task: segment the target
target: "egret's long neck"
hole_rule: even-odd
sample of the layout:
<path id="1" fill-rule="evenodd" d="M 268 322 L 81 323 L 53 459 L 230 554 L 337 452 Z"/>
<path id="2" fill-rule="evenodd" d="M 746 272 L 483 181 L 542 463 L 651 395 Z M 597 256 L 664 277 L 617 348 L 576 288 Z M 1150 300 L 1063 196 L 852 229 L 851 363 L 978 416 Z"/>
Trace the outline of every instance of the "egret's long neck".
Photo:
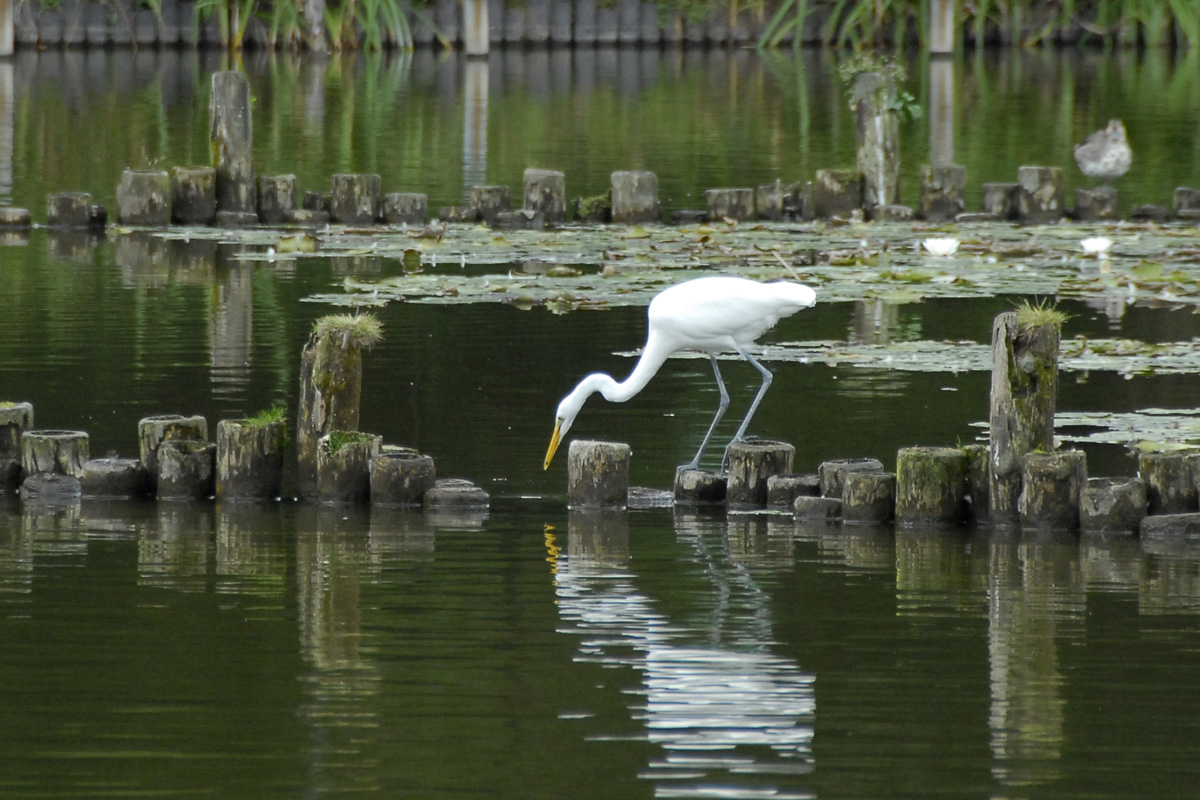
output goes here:
<path id="1" fill-rule="evenodd" d="M 584 397 L 598 391 L 609 402 L 625 402 L 638 394 L 652 379 L 670 354 L 671 350 L 658 344 L 653 339 L 648 342 L 632 372 L 624 381 L 618 382 L 606 373 L 594 373 L 586 377 L 577 387 L 575 391 L 584 393 Z"/>

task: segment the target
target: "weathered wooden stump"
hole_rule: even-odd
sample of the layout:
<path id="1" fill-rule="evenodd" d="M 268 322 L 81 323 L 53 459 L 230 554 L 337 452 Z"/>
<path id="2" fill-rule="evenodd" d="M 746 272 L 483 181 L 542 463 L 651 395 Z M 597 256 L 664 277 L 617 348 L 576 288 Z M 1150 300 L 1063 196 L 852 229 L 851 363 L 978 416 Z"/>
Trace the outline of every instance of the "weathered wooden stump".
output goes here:
<path id="1" fill-rule="evenodd" d="M 205 500 L 214 494 L 216 445 L 209 441 L 182 439 L 171 439 L 162 442 L 157 449 L 157 460 L 158 470 L 155 494 L 159 500 Z"/>
<path id="2" fill-rule="evenodd" d="M 883 463 L 873 458 L 852 458 L 848 459 L 838 459 L 822 462 L 819 466 L 820 496 L 841 499 L 843 495 L 843 487 L 845 475 L 852 471 L 869 471 L 876 472 L 883 471 Z"/>
<path id="3" fill-rule="evenodd" d="M 1135 533 L 1147 513 L 1148 501 L 1145 482 L 1138 478 L 1092 478 L 1087 480 L 1080 496 L 1080 528 L 1086 533 Z"/>
<path id="4" fill-rule="evenodd" d="M 102 458 L 87 460 L 80 478 L 81 490 L 83 497 L 98 498 L 114 498 L 127 499 L 145 496 L 150 492 L 149 477 L 143 464 L 138 459 L 126 458 Z"/>
<path id="5" fill-rule="evenodd" d="M 255 184 L 253 174 L 253 147 L 251 101 L 248 80 L 245 73 L 238 71 L 213 72 L 212 78 L 210 104 L 210 146 L 214 155 L 214 167 L 216 171 L 217 210 L 255 214 Z"/>
<path id="6" fill-rule="evenodd" d="M 511 211 L 511 205 L 509 187 L 501 185 L 472 186 L 469 195 L 469 207 L 487 226 L 494 226 L 499 215 L 503 212 Z"/>
<path id="7" fill-rule="evenodd" d="M 444 511 L 467 510 L 486 508 L 491 501 L 487 492 L 468 480 L 455 478 L 436 479 L 434 486 L 425 493 L 422 503 L 426 511 Z"/>
<path id="8" fill-rule="evenodd" d="M 958 165 L 943 165 L 939 166 L 923 165 L 921 169 L 921 182 L 919 211 L 922 218 L 932 221 L 952 220 L 965 210 L 967 175 L 966 167 Z"/>
<path id="9" fill-rule="evenodd" d="M 997 315 L 993 324 L 992 347 L 993 355 L 990 397 L 990 457 L 989 522 L 995 526 L 1012 526 L 1019 523 L 1018 504 L 1021 486 L 1021 465 L 1024 455 L 1036 451 L 1051 452 L 1055 449 L 1053 436 L 1058 377 L 1057 373 L 1060 332 L 1056 324 L 1020 325 L 1016 311 Z"/>
<path id="10" fill-rule="evenodd" d="M 840 498 L 800 496 L 795 499 L 793 507 L 794 518 L 796 522 L 833 524 L 839 521 L 842 515 L 843 502 Z"/>
<path id="11" fill-rule="evenodd" d="M 59 192 L 47 195 L 47 225 L 52 228 L 89 228 L 92 224 L 91 215 L 92 197 L 90 193 L 82 192 Z"/>
<path id="12" fill-rule="evenodd" d="M 658 195 L 658 180 L 655 173 L 647 171 L 616 171 L 611 174 L 611 209 L 612 221 L 619 224 L 635 224 L 657 222 L 662 220 L 662 210 Z"/>
<path id="13" fill-rule="evenodd" d="M 28 209 L 17 207 L 5 206 L 0 208 L 0 231 L 24 231 L 31 228 L 32 222 L 31 214 Z"/>
<path id="14" fill-rule="evenodd" d="M 212 225 L 215 220 L 217 208 L 216 201 L 216 170 L 212 167 L 185 167 L 175 166 L 171 172 L 171 222 L 181 225 Z"/>
<path id="15" fill-rule="evenodd" d="M 323 503 L 366 504 L 370 497 L 370 461 L 379 455 L 382 443 L 382 436 L 350 431 L 335 430 L 321 437 L 318 442 L 316 463 L 317 481 L 317 499 Z"/>
<path id="16" fill-rule="evenodd" d="M 20 438 L 22 469 L 26 478 L 41 472 L 59 473 L 77 478 L 83 474 L 84 464 L 89 460 L 89 435 L 82 431 L 60 430 L 25 430 Z"/>
<path id="17" fill-rule="evenodd" d="M 877 72 L 864 72 L 857 75 L 852 88 L 850 106 L 856 113 L 857 167 L 863 178 L 863 208 L 869 217 L 875 218 L 877 209 L 887 206 L 897 206 L 900 202 L 900 153 L 899 116 L 896 107 L 897 91 L 894 79 Z"/>
<path id="18" fill-rule="evenodd" d="M 816 474 L 781 474 L 770 476 L 767 481 L 767 506 L 773 508 L 793 508 L 796 497 L 804 496 L 820 497 L 820 477 Z"/>
<path id="19" fill-rule="evenodd" d="M 1020 185 L 1016 183 L 998 182 L 1000 183 L 983 183 L 982 188 L 982 195 L 981 208 L 983 213 L 992 215 L 1001 220 L 1015 219 L 1018 215 L 1018 202 L 1017 197 Z"/>
<path id="20" fill-rule="evenodd" d="M 297 180 L 294 174 L 260 176 L 257 180 L 257 199 L 258 219 L 262 224 L 277 225 L 291 221 L 291 213 L 297 209 Z"/>
<path id="21" fill-rule="evenodd" d="M 1174 514 L 1198 511 L 1198 496 L 1196 480 L 1200 463 L 1200 453 L 1193 451 L 1175 451 L 1171 452 L 1142 452 L 1138 458 L 1138 472 L 1146 487 L 1149 514 Z"/>
<path id="22" fill-rule="evenodd" d="M 715 188 L 705 190 L 708 218 L 713 221 L 718 221 L 722 219 L 730 219 L 740 221 L 749 221 L 755 219 L 754 188 Z"/>
<path id="23" fill-rule="evenodd" d="M 420 507 L 426 493 L 435 486 L 436 470 L 433 458 L 407 448 L 385 448 L 370 463 L 370 485 L 371 501 L 373 505 L 404 507 Z"/>
<path id="24" fill-rule="evenodd" d="M 322 192 L 311 190 L 306 190 L 303 195 L 302 200 L 302 209 L 317 212 L 322 212 L 329 213 L 331 206 L 331 199 L 329 193 Z"/>
<path id="25" fill-rule="evenodd" d="M 573 203 L 573 213 L 575 221 L 584 223 L 605 224 L 613 222 L 613 210 L 610 192 L 604 194 L 586 198 L 578 196 Z"/>
<path id="26" fill-rule="evenodd" d="M 899 450 L 897 457 L 896 524 L 908 526 L 918 525 L 957 526 L 965 522 L 966 496 L 967 456 L 961 449 L 947 447 L 910 447 Z"/>
<path id="27" fill-rule="evenodd" d="M 627 505 L 631 451 L 629 445 L 622 443 L 586 440 L 572 440 L 568 453 L 568 507 L 573 508 L 623 508 Z"/>
<path id="28" fill-rule="evenodd" d="M 317 496 L 318 441 L 333 430 L 351 431 L 358 428 L 362 383 L 362 350 L 376 343 L 381 336 L 379 322 L 368 314 L 355 317 L 333 316 L 319 319 L 302 352 L 300 374 L 300 394 L 297 429 L 297 485 L 299 495 L 303 500 Z"/>
<path id="29" fill-rule="evenodd" d="M 1018 504 L 1022 528 L 1049 530 L 1075 530 L 1079 528 L 1081 492 L 1087 480 L 1085 454 L 1080 450 L 1061 450 L 1053 452 L 1035 452 L 1026 454 L 1022 460 L 1022 488 Z"/>
<path id="30" fill-rule="evenodd" d="M 758 186 L 755 192 L 755 206 L 757 215 L 759 219 L 770 221 L 782 221 L 785 217 L 785 209 L 789 194 L 789 188 L 783 185 L 781 180 L 777 180 L 773 183 Z"/>
<path id="31" fill-rule="evenodd" d="M 158 170 L 138 170 L 126 169 L 123 174 L 116 193 L 118 223 L 126 225 L 165 226 L 171 222 L 171 190 L 170 177 L 166 171 Z"/>
<path id="32" fill-rule="evenodd" d="M 1017 207 L 1018 219 L 1025 223 L 1038 223 L 1055 222 L 1063 216 L 1065 210 L 1063 195 L 1063 171 L 1061 167 L 1021 166 L 1018 170 Z"/>
<path id="33" fill-rule="evenodd" d="M 1176 217 L 1195 220 L 1200 217 L 1200 189 L 1188 187 L 1177 187 L 1173 194 L 1173 212 Z"/>
<path id="34" fill-rule="evenodd" d="M 1170 514 L 1146 516 L 1139 525 L 1139 533 L 1142 539 L 1146 540 L 1157 539 L 1187 539 L 1195 541 L 1200 538 L 1200 513 L 1188 513 Z"/>
<path id="35" fill-rule="evenodd" d="M 812 181 L 803 181 L 789 184 L 785 187 L 786 191 L 784 202 L 784 213 L 785 219 L 794 220 L 810 220 L 815 217 L 813 197 L 814 190 Z"/>
<path id="36" fill-rule="evenodd" d="M 709 470 L 695 469 L 677 469 L 674 482 L 674 500 L 676 505 L 683 506 L 708 505 L 719 505 L 725 503 L 727 491 L 727 481 L 724 475 Z"/>
<path id="37" fill-rule="evenodd" d="M 50 505 L 77 502 L 82 494 L 81 483 L 78 477 L 55 472 L 43 472 L 28 476 L 21 485 L 20 494 L 23 501 L 29 503 Z"/>
<path id="38" fill-rule="evenodd" d="M 34 420 L 33 404 L 25 402 L 0 402 L 0 458 L 21 458 L 21 438 L 24 432 L 33 428 Z"/>
<path id="39" fill-rule="evenodd" d="M 141 419 L 138 424 L 139 457 L 148 474 L 151 490 L 156 491 L 159 472 L 159 459 L 158 454 L 162 444 L 167 441 L 180 440 L 207 441 L 208 437 L 207 423 L 204 417 L 198 415 L 186 416 L 172 414 L 153 416 Z"/>
<path id="40" fill-rule="evenodd" d="M 1075 206 L 1073 215 L 1075 219 L 1087 221 L 1102 220 L 1114 220 L 1119 218 L 1118 197 L 1118 190 L 1110 186 L 1102 186 L 1094 188 L 1088 188 L 1078 187 L 1074 189 Z"/>
<path id="41" fill-rule="evenodd" d="M 989 514 L 990 478 L 990 454 L 988 445 L 973 444 L 961 447 L 967 459 L 967 511 L 966 518 L 969 523 L 978 525 L 986 522 Z"/>
<path id="42" fill-rule="evenodd" d="M 428 199 L 425 193 L 389 193 L 384 195 L 381 210 L 381 216 L 384 223 L 391 225 L 424 225 L 426 221 L 428 212 Z"/>
<path id="43" fill-rule="evenodd" d="M 845 474 L 843 484 L 842 509 L 842 517 L 845 522 L 851 522 L 871 524 L 886 524 L 895 517 L 897 497 L 897 476 L 892 473 L 880 471 L 852 471 Z"/>
<path id="44" fill-rule="evenodd" d="M 332 176 L 332 188 L 330 196 L 330 216 L 332 221 L 336 223 L 356 225 L 372 225 L 379 219 L 382 196 L 382 188 L 381 177 L 376 174 L 355 174 L 336 174 Z"/>
<path id="45" fill-rule="evenodd" d="M 836 216 L 846 217 L 861 209 L 863 204 L 863 176 L 858 170 L 848 169 L 818 169 L 815 174 L 812 197 L 815 217 L 828 218 Z"/>
<path id="46" fill-rule="evenodd" d="M 567 207 L 565 174 L 559 171 L 531 168 L 524 170 L 524 199 L 523 208 L 527 211 L 540 212 L 546 224 L 560 223 L 566 220 Z"/>
<path id="47" fill-rule="evenodd" d="M 279 498 L 281 493 L 285 450 L 288 437 L 286 421 L 256 423 L 222 419 L 217 425 L 216 448 L 216 475 L 215 492 L 218 500 L 270 500 Z"/>
<path id="48" fill-rule="evenodd" d="M 750 439 L 752 440 L 730 442 L 725 454 L 728 467 L 727 506 L 731 508 L 760 508 L 767 506 L 768 494 L 769 477 L 791 473 L 795 454 L 794 445 L 779 441 Z"/>

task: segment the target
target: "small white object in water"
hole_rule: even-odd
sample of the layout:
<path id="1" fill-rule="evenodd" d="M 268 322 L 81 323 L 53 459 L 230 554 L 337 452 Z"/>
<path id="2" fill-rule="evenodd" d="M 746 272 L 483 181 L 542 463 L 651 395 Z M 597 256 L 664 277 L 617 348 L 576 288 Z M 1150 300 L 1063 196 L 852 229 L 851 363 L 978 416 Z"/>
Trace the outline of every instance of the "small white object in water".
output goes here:
<path id="1" fill-rule="evenodd" d="M 949 237 L 937 237 L 922 240 L 921 245 L 926 252 L 931 255 L 941 257 L 947 257 L 953 255 L 957 250 L 960 244 L 959 240 Z"/>
<path id="2" fill-rule="evenodd" d="M 1084 239 L 1080 242 L 1084 255 L 1095 255 L 1099 257 L 1105 256 L 1111 248 L 1113 241 L 1106 237 L 1098 236 Z"/>

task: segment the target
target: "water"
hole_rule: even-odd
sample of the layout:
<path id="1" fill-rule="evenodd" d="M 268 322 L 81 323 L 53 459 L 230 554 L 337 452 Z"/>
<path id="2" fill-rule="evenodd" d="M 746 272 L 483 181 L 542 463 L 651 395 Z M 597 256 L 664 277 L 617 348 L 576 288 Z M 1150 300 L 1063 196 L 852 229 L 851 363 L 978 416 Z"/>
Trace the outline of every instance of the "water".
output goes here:
<path id="1" fill-rule="evenodd" d="M 1040 535 L 797 527 L 786 516 L 693 514 L 658 509 L 594 516 L 566 512 L 563 463 L 541 470 L 556 401 L 585 370 L 628 371 L 645 332 L 643 308 L 555 315 L 500 305 L 446 306 L 398 303 L 379 309 L 386 340 L 368 354 L 361 427 L 435 456 L 440 475 L 469 477 L 493 494 L 488 514 L 451 516 L 370 509 L 88 502 L 61 510 L 0 502 L 0 797 L 143 795 L 505 797 L 1193 797 L 1197 785 L 1200 563 L 1193 543 Z M 0 250 L 0 398 L 34 402 L 38 426 L 89 430 L 93 455 L 136 453 L 136 420 L 159 413 L 204 413 L 210 425 L 282 402 L 294 414 L 299 351 L 315 318 L 335 309 L 304 300 L 338 287 L 355 265 L 331 259 L 241 262 L 227 246 L 174 244 L 137 259 L 132 238 L 97 243 L 40 232 Z M 660 173 L 667 207 L 697 206 L 704 187 L 788 179 L 850 157 L 848 117 L 824 53 L 797 63 L 745 53 L 627 53 L 494 55 L 486 179 L 516 186 L 526 165 L 564 168 L 572 193 L 602 192 L 613 168 L 645 167 Z M 1124 116 L 1138 154 L 1122 203 L 1167 202 L 1175 184 L 1200 185 L 1195 64 L 1164 54 L 1035 53 L 962 59 L 956 150 L 976 181 L 1009 179 L 1020 162 L 1069 163 L 1069 145 L 1112 116 Z M 459 202 L 474 162 L 463 158 L 462 62 L 421 53 L 410 61 L 335 62 L 326 70 L 285 59 L 247 63 L 255 88 L 256 163 L 320 187 L 335 170 L 379 170 L 388 189 L 429 191 L 431 206 Z M 14 60 L 13 157 L 0 200 L 41 210 L 47 191 L 87 189 L 109 205 L 121 169 L 140 160 L 203 161 L 207 156 L 206 71 L 220 65 L 209 55 L 44 52 Z M 875 456 L 891 467 L 897 447 L 973 440 L 986 413 L 987 375 L 782 364 L 753 430 L 796 443 L 799 470 L 828 458 Z M 571 433 L 630 441 L 635 484 L 663 487 L 705 431 L 718 397 L 705 359 L 674 359 L 634 402 L 589 405 Z M 764 341 L 987 340 L 991 319 L 1015 297 L 890 305 L 823 303 L 782 323 Z M 1061 384 L 1059 409 L 1119 411 L 1196 405 L 1197 376 L 1091 374 Z M 1071 334 L 1171 343 L 1200 335 L 1190 307 L 1141 302 L 1118 315 L 1068 301 Z M 1133 474 L 1135 463 L 1123 447 L 1087 446 L 1091 475 Z M 751 367 L 729 364 L 731 432 L 759 381 Z M 903 146 L 920 162 L 927 133 L 912 127 Z"/>

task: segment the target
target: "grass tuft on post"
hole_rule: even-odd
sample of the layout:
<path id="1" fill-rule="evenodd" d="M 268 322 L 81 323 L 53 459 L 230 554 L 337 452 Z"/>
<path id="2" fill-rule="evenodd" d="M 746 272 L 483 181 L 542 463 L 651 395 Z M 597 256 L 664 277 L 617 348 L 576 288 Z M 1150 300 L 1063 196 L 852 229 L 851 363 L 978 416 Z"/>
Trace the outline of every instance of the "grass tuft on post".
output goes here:
<path id="1" fill-rule="evenodd" d="M 329 315 L 318 319 L 314 325 L 314 335 L 319 338 L 337 335 L 343 337 L 343 345 L 362 349 L 371 347 L 382 340 L 382 325 L 376 316 L 369 314 L 347 314 Z"/>

